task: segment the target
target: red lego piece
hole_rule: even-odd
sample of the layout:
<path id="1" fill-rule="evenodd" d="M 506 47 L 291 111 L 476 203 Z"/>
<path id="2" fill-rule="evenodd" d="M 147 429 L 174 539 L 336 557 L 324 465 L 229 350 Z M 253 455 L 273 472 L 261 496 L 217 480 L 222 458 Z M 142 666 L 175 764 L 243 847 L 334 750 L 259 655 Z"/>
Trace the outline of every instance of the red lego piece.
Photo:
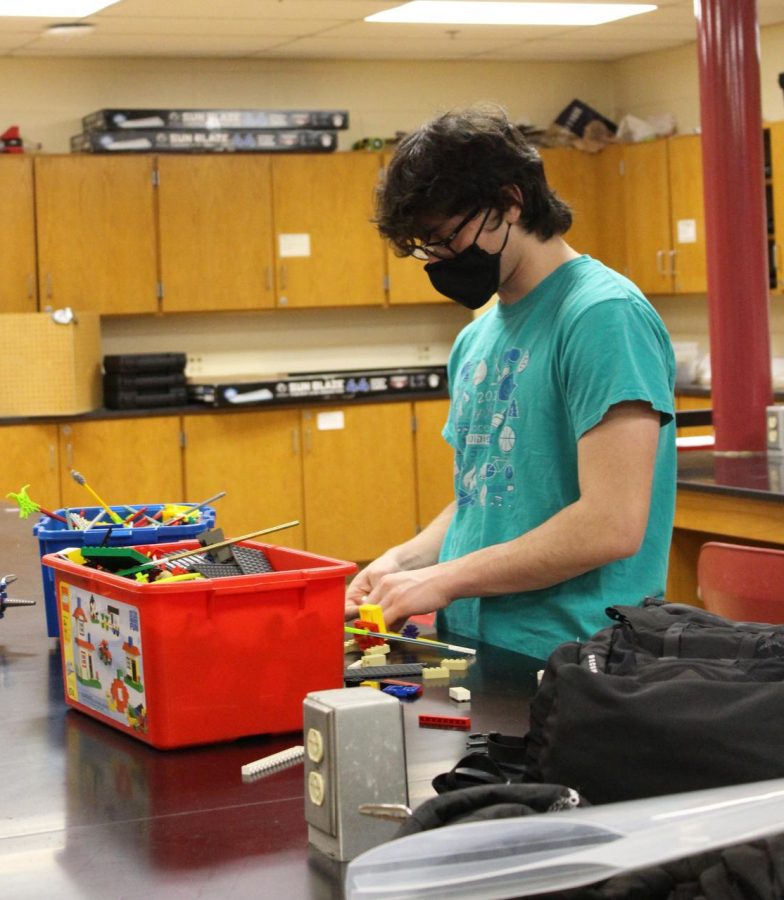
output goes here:
<path id="1" fill-rule="evenodd" d="M 0 135 L 0 152 L 9 153 L 23 153 L 23 143 L 18 126 L 11 126 Z"/>
<path id="2" fill-rule="evenodd" d="M 424 727 L 469 730 L 471 726 L 471 721 L 470 717 L 457 716 L 419 715 L 419 726 Z"/>
<path id="3" fill-rule="evenodd" d="M 381 645 L 385 643 L 384 638 L 376 638 L 365 635 L 353 635 L 354 639 L 357 644 L 363 651 L 373 646 Z M 379 632 L 379 626 L 375 623 L 359 619 L 353 622 L 353 627 L 369 631 Z"/>

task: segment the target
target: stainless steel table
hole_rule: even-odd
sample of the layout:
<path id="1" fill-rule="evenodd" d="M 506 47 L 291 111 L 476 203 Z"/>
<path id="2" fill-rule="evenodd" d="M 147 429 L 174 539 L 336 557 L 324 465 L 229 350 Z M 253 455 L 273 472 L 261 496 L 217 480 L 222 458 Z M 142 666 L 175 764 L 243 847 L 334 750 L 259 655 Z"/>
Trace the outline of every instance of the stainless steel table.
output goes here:
<path id="1" fill-rule="evenodd" d="M 38 600 L 37 607 L 9 609 L 0 626 L 0 898 L 62 900 L 70 898 L 288 898 L 341 898 L 343 868 L 308 850 L 301 765 L 248 784 L 241 783 L 240 765 L 301 742 L 301 734 L 253 737 L 229 743 L 161 752 L 64 705 L 58 640 L 47 637 L 42 596 L 38 544 L 31 534 L 32 520 L 19 521 L 16 509 L 0 505 L 0 575 L 13 572 L 19 576 L 8 595 Z M 451 681 L 471 689 L 472 730 L 523 734 L 527 728 L 528 700 L 535 684 L 535 663 L 525 657 L 482 645 L 466 677 Z M 426 685 L 423 698 L 405 705 L 407 755 L 411 801 L 414 806 L 433 794 L 430 779 L 451 767 L 465 752 L 465 732 L 418 728 L 419 713 L 464 714 L 448 697 L 447 685 Z M 417 652 L 421 660 L 433 664 L 439 656 Z"/>

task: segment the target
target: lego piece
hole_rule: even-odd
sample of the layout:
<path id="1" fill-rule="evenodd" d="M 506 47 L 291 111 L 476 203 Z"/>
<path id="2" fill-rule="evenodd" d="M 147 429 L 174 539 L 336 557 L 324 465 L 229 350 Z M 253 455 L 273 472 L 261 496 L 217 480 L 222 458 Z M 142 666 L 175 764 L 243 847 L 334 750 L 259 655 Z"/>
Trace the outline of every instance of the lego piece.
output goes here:
<path id="1" fill-rule="evenodd" d="M 456 686 L 449 688 L 449 698 L 459 702 L 467 702 L 471 700 L 471 691 L 463 687 Z"/>
<path id="2" fill-rule="evenodd" d="M 422 674 L 423 678 L 432 680 L 437 679 L 448 679 L 450 674 L 449 669 L 439 666 L 432 667 L 423 667 Z"/>
<path id="3" fill-rule="evenodd" d="M 409 676 L 410 675 L 421 675 L 423 668 L 422 664 L 418 663 L 409 663 L 407 664 L 399 664 L 385 665 L 378 667 L 355 668 L 353 664 L 344 669 L 344 681 L 348 684 L 355 684 L 363 680 L 376 677 L 381 678 L 393 677 L 399 675 Z"/>
<path id="4" fill-rule="evenodd" d="M 353 638 L 344 642 L 344 653 L 354 652 L 359 651 L 359 647 Z"/>
<path id="5" fill-rule="evenodd" d="M 291 766 L 303 761 L 304 757 L 304 746 L 298 745 L 241 766 L 242 781 L 247 782 L 252 781 L 271 773 Z"/>
<path id="6" fill-rule="evenodd" d="M 369 687 L 378 690 L 380 689 L 380 682 L 375 680 L 367 680 L 360 682 L 359 687 Z"/>
<path id="7" fill-rule="evenodd" d="M 355 628 L 365 630 L 363 634 L 358 634 L 355 638 L 361 649 L 366 650 L 372 647 L 380 645 L 384 643 L 384 638 L 372 636 L 380 631 L 379 626 L 374 622 L 357 619 L 354 623 Z"/>
<path id="8" fill-rule="evenodd" d="M 467 671 L 468 665 L 468 660 L 464 658 L 446 658 L 441 660 L 441 666 L 453 671 Z"/>
<path id="9" fill-rule="evenodd" d="M 364 655 L 376 654 L 380 654 L 387 655 L 391 652 L 391 648 L 388 644 L 384 643 L 384 644 L 377 646 L 372 647 L 364 651 Z"/>
<path id="10" fill-rule="evenodd" d="M 401 699 L 411 699 L 417 697 L 422 691 L 421 685 L 386 684 L 381 690 L 386 693 Z"/>
<path id="11" fill-rule="evenodd" d="M 4 617 L 6 609 L 14 607 L 29 606 L 36 605 L 34 600 L 7 598 L 7 586 L 16 580 L 16 575 L 10 574 L 0 578 L 0 620 Z"/>
<path id="12" fill-rule="evenodd" d="M 407 622 L 400 632 L 403 637 L 413 638 L 417 638 L 419 635 L 419 629 L 415 623 L 411 622 Z"/>
<path id="13" fill-rule="evenodd" d="M 423 693 L 423 687 L 421 684 L 390 678 L 381 678 L 381 684 L 385 686 L 387 685 L 408 687 L 416 689 L 416 695 L 418 696 Z"/>
<path id="14" fill-rule="evenodd" d="M 367 653 L 362 658 L 360 662 L 362 667 L 383 667 L 386 663 L 386 659 L 383 654 Z"/>
<path id="15" fill-rule="evenodd" d="M 378 627 L 370 630 L 376 630 L 382 632 L 387 631 L 382 610 L 380 605 L 365 603 L 359 606 L 359 618 L 364 623 L 373 623 Z M 356 625 L 356 627 L 362 627 L 369 628 L 369 625 L 365 624 L 361 625 Z"/>
<path id="16" fill-rule="evenodd" d="M 459 717 L 434 715 L 419 715 L 419 726 L 422 727 L 469 730 L 471 726 L 471 722 L 470 717 L 458 716 Z"/>

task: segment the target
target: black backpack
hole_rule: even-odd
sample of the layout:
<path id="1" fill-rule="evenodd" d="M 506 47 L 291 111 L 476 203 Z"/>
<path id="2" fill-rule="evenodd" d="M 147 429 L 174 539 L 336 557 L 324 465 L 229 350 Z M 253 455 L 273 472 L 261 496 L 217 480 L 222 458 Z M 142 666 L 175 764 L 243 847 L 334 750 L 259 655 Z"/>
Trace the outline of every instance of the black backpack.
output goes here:
<path id="1" fill-rule="evenodd" d="M 551 655 L 530 708 L 530 723 L 520 758 L 527 780 L 569 785 L 594 804 L 633 799 L 776 778 L 784 776 L 784 626 L 734 622 L 693 607 L 646 598 L 642 606 L 614 606 L 606 612 L 617 624 L 602 630 L 587 641 L 561 644 Z"/>

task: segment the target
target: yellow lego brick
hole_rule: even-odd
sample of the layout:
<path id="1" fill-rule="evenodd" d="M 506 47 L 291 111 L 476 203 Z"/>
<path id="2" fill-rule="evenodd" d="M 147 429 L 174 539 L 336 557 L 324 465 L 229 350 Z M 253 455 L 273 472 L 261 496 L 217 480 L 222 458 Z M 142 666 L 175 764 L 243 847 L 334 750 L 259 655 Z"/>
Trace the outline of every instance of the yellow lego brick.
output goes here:
<path id="1" fill-rule="evenodd" d="M 387 630 L 384 620 L 383 613 L 380 606 L 375 604 L 362 604 L 359 608 L 358 618 L 364 621 L 372 623 L 377 625 L 381 633 Z"/>
<path id="2" fill-rule="evenodd" d="M 359 686 L 369 687 L 377 690 L 380 689 L 380 682 L 375 680 L 366 680 L 360 682 Z"/>

